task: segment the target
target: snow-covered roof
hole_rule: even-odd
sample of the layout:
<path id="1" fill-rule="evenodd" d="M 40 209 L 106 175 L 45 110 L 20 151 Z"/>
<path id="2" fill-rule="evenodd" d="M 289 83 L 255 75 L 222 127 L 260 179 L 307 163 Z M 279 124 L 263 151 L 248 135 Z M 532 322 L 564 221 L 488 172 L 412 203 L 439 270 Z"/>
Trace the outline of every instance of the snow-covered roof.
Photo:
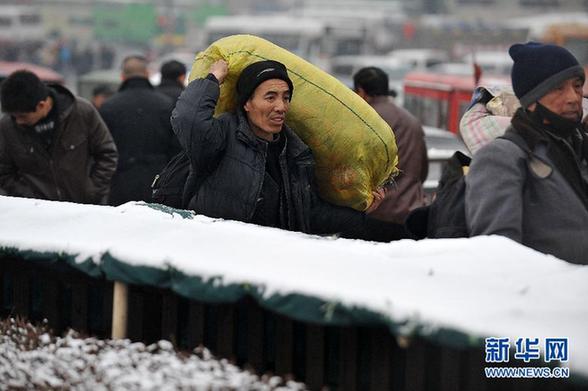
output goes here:
<path id="1" fill-rule="evenodd" d="M 237 284 L 246 285 L 256 292 L 258 300 L 265 302 L 275 295 L 299 295 L 318 299 L 342 308 L 363 310 L 379 315 L 394 333 L 405 335 L 416 334 L 435 339 L 443 330 L 464 335 L 469 343 L 483 337 L 533 338 L 569 337 L 570 360 L 568 364 L 572 374 L 588 378 L 588 283 L 588 266 L 570 264 L 549 255 L 542 254 L 502 237 L 479 237 L 467 239 L 405 240 L 389 243 L 379 243 L 308 235 L 197 215 L 184 216 L 175 210 L 159 210 L 145 203 L 128 203 L 118 207 L 96 206 L 0 196 L 0 247 L 36 252 L 71 254 L 79 266 L 87 260 L 102 269 L 109 258 L 131 267 L 142 265 L 163 271 L 172 269 L 205 281 L 213 281 L 215 289 Z M 330 320 L 328 311 L 320 321 L 328 324 Z M 297 316 L 284 310 L 288 316 Z"/>

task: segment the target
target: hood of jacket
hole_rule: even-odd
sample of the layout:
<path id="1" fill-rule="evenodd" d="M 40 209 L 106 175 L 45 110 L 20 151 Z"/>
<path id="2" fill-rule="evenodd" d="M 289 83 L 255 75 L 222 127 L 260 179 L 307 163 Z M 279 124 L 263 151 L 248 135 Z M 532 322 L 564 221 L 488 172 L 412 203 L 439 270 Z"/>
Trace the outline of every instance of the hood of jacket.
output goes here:
<path id="1" fill-rule="evenodd" d="M 64 86 L 60 84 L 49 84 L 48 86 L 53 94 L 57 102 L 56 103 L 58 110 L 59 119 L 60 121 L 67 117 L 71 112 L 73 105 L 75 101 L 75 97 L 71 91 Z"/>

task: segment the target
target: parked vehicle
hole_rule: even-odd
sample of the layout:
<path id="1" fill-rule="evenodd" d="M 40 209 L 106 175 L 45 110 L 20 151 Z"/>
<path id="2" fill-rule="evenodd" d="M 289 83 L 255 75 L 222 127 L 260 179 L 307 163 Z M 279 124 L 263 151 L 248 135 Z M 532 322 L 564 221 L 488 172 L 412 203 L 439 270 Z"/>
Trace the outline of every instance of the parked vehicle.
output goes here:
<path id="1" fill-rule="evenodd" d="M 508 50 L 490 50 L 474 51 L 462 58 L 464 62 L 468 63 L 471 67 L 474 62 L 481 67 L 483 74 L 500 75 L 507 77 L 510 76 L 513 61 L 508 52 Z"/>
<path id="2" fill-rule="evenodd" d="M 46 82 L 57 83 L 64 83 L 64 77 L 57 72 L 49 68 L 37 65 L 24 62 L 14 62 L 0 61 L 0 83 L 9 76 L 12 72 L 19 70 L 28 70 L 34 73 L 42 80 Z M 0 112 L 0 119 L 4 114 Z"/>
<path id="3" fill-rule="evenodd" d="M 425 142 L 427 147 L 428 161 L 428 175 L 424 185 L 425 194 L 430 198 L 437 188 L 442 172 L 444 166 L 448 159 L 457 151 L 459 151 L 467 155 L 470 154 L 466 146 L 457 135 L 446 130 L 429 126 L 424 126 Z"/>
<path id="4" fill-rule="evenodd" d="M 42 80 L 46 82 L 64 83 L 64 77 L 59 73 L 50 68 L 42 66 L 24 62 L 14 62 L 0 61 L 0 82 L 3 80 L 15 71 L 25 69 L 30 71 L 34 73 Z"/>
<path id="5" fill-rule="evenodd" d="M 473 72 L 468 75 L 458 74 L 448 74 L 431 71 L 409 72 L 404 79 L 404 107 L 414 115 L 421 120 L 421 124 L 448 130 L 454 133 L 458 132 L 460 120 L 470 103 L 472 94 L 475 87 Z M 510 85 L 510 78 L 497 76 L 482 76 L 479 85 Z"/>
<path id="6" fill-rule="evenodd" d="M 41 41 L 45 36 L 41 14 L 37 8 L 28 6 L 22 6 L 2 5 L 0 8 L 0 40 L 12 42 L 23 41 Z"/>
<path id="7" fill-rule="evenodd" d="M 326 23 L 326 32 L 322 40 L 322 51 L 329 57 L 341 55 L 364 55 L 385 53 L 395 46 L 400 38 L 395 34 L 391 34 L 391 26 L 401 24 L 407 18 L 398 2 L 376 1 L 365 0 L 358 2 L 351 2 L 347 0 L 338 2 L 313 0 L 308 1 L 292 10 L 293 14 L 298 17 L 316 19 Z"/>
<path id="8" fill-rule="evenodd" d="M 202 46 L 206 47 L 219 39 L 230 35 L 241 34 L 252 34 L 268 40 L 318 66 L 324 68 L 325 64 L 321 63 L 322 59 L 321 45 L 322 39 L 326 32 L 326 27 L 325 23 L 315 19 L 288 16 L 284 15 L 236 15 L 234 16 L 213 16 L 208 18 L 203 29 L 204 42 Z"/>
<path id="9" fill-rule="evenodd" d="M 100 85 L 107 85 L 114 91 L 118 90 L 121 83 L 121 71 L 118 69 L 111 69 L 109 70 L 100 70 L 92 71 L 83 75 L 78 78 L 77 87 L 77 94 L 86 99 L 91 99 L 94 88 Z"/>
<path id="10" fill-rule="evenodd" d="M 425 69 L 444 62 L 448 61 L 449 59 L 447 52 L 439 49 L 396 49 L 387 54 L 391 56 L 411 65 L 415 69 Z"/>
<path id="11" fill-rule="evenodd" d="M 330 73 L 339 80 L 351 88 L 353 88 L 353 76 L 360 68 L 371 66 L 375 66 L 380 68 L 387 73 L 389 80 L 389 89 L 394 91 L 396 95 L 395 101 L 402 106 L 402 82 L 405 75 L 413 69 L 411 65 L 399 59 L 386 55 L 362 55 L 358 56 L 354 55 L 346 55 L 344 56 L 336 56 L 331 59 L 330 64 Z"/>

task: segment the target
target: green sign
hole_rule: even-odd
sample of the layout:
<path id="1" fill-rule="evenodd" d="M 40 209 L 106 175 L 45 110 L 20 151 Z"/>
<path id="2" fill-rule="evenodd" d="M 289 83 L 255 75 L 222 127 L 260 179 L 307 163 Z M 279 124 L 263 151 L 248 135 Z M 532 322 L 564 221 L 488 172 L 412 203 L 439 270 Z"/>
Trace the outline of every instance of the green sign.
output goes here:
<path id="1" fill-rule="evenodd" d="M 153 5 L 143 4 L 130 4 L 118 6 L 96 6 L 94 9 L 94 31 L 96 39 L 103 40 L 125 42 L 146 42 L 152 39 L 157 33 L 158 28 L 156 11 Z"/>
<path id="2" fill-rule="evenodd" d="M 191 13 L 191 17 L 192 21 L 199 25 L 203 25 L 207 18 L 211 16 L 214 16 L 218 15 L 222 16 L 228 14 L 227 8 L 224 4 L 214 5 L 204 4 L 197 8 Z"/>

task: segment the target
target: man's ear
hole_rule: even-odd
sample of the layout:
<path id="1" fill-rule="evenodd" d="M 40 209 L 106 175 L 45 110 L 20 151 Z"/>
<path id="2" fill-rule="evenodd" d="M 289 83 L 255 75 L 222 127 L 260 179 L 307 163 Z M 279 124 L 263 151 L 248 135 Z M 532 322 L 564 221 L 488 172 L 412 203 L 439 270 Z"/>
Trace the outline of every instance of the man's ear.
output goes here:
<path id="1" fill-rule="evenodd" d="M 46 110 L 50 104 L 49 99 L 50 99 L 49 96 L 48 97 L 38 102 L 36 108 L 37 111 L 41 110 L 42 111 Z"/>
<path id="2" fill-rule="evenodd" d="M 251 99 L 248 99 L 243 106 L 243 109 L 246 111 L 244 112 L 249 112 L 251 110 L 250 105 Z"/>
<path id="3" fill-rule="evenodd" d="M 364 89 L 360 87 L 357 87 L 355 90 L 356 94 L 358 95 L 365 100 L 369 102 L 368 98 L 370 97 L 366 94 L 366 93 Z"/>

